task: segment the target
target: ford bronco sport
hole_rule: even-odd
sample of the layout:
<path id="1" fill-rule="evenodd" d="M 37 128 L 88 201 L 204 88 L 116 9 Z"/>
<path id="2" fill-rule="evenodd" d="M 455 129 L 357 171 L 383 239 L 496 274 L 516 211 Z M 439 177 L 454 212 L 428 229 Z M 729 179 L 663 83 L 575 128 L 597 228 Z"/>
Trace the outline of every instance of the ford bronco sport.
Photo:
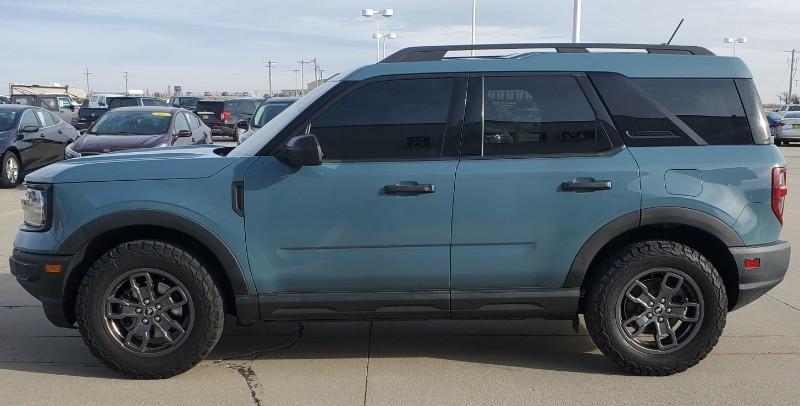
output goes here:
<path id="1" fill-rule="evenodd" d="M 719 340 L 728 312 L 751 302 L 779 283 L 788 269 L 790 245 L 779 239 L 787 187 L 784 159 L 772 141 L 751 74 L 739 58 L 717 56 L 700 47 L 610 44 L 514 44 L 409 48 L 322 85 L 278 115 L 240 147 L 196 146 L 103 155 L 61 162 L 28 175 L 23 201 L 24 223 L 15 240 L 11 268 L 19 283 L 41 301 L 47 317 L 58 326 L 77 327 L 92 352 L 110 367 L 132 378 L 162 378 L 179 374 L 201 361 L 220 339 L 226 312 L 246 323 L 259 320 L 543 318 L 573 320 L 580 314 L 599 349 L 632 374 L 665 375 L 683 371 L 702 360 Z M 469 49 L 516 52 L 510 55 L 473 57 L 458 56 Z"/>

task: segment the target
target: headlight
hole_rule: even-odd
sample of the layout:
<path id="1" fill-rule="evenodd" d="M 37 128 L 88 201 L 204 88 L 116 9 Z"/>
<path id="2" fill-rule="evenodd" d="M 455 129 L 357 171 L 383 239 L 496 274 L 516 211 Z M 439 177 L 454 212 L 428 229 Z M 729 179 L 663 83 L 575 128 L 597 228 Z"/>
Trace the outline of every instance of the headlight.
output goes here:
<path id="1" fill-rule="evenodd" d="M 82 154 L 78 153 L 71 148 L 71 145 L 67 145 L 65 149 L 65 159 L 79 158 Z"/>
<path id="2" fill-rule="evenodd" d="M 24 222 L 24 229 L 31 231 L 42 231 L 46 229 L 48 225 L 48 212 L 49 208 L 48 197 L 48 192 L 45 188 L 32 187 L 28 187 L 25 192 L 21 200 Z"/>

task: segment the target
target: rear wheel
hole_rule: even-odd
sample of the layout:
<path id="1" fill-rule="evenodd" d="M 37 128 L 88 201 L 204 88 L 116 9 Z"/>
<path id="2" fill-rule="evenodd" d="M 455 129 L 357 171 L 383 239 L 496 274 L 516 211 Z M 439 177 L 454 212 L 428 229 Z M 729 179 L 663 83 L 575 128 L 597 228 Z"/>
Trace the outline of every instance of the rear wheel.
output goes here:
<path id="1" fill-rule="evenodd" d="M 92 353 L 111 368 L 126 376 L 143 379 L 166 378 L 182 373 L 198 363 L 212 350 L 222 333 L 224 317 L 222 298 L 213 280 L 204 266 L 189 253 L 174 245 L 155 241 L 135 241 L 120 245 L 105 254 L 94 263 L 82 281 L 76 303 L 76 312 L 79 330 Z"/>
<path id="2" fill-rule="evenodd" d="M 630 245 L 612 255 L 593 275 L 587 286 L 584 310 L 588 330 L 600 350 L 629 372 L 641 375 L 668 375 L 686 370 L 704 358 L 717 343 L 725 324 L 727 308 L 727 297 L 721 278 L 708 259 L 690 247 L 672 241 L 646 241 Z"/>
<path id="3" fill-rule="evenodd" d="M 0 173 L 0 187 L 7 188 L 12 188 L 19 184 L 21 180 L 20 162 L 16 154 L 8 150 L 3 156 L 2 163 L 2 173 Z"/>

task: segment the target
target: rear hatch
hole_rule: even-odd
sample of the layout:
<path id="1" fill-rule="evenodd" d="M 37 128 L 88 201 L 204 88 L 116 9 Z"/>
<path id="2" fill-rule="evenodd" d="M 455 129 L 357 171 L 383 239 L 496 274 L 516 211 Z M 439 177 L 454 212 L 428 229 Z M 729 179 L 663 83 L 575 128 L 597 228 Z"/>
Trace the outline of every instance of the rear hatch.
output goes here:
<path id="1" fill-rule="evenodd" d="M 197 116 L 206 124 L 210 126 L 219 126 L 222 122 L 222 114 L 224 111 L 224 101 L 198 101 L 195 110 Z"/>

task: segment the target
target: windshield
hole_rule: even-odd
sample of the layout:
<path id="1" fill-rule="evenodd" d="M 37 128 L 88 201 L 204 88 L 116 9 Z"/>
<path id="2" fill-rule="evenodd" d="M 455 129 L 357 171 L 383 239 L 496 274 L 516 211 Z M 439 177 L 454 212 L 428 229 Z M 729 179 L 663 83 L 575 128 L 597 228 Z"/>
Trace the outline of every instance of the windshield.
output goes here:
<path id="1" fill-rule="evenodd" d="M 244 143 L 234 149 L 228 156 L 253 156 L 280 131 L 294 120 L 299 114 L 337 85 L 339 81 L 329 81 L 324 84 L 314 89 L 310 92 L 285 109 L 283 113 L 278 115 L 273 120 L 269 121 L 263 126 Z"/>
<path id="2" fill-rule="evenodd" d="M 292 104 L 292 102 L 277 102 L 273 103 L 266 103 L 261 105 L 256 112 L 253 119 L 252 124 L 255 127 L 261 127 L 268 122 L 274 118 Z"/>
<path id="3" fill-rule="evenodd" d="M 0 131 L 7 131 L 12 129 L 15 123 L 16 111 L 0 111 Z"/>
<path id="4" fill-rule="evenodd" d="M 168 112 L 154 111 L 112 111 L 101 116 L 88 132 L 88 134 L 117 135 L 158 135 L 167 133 L 172 118 L 172 114 Z"/>

